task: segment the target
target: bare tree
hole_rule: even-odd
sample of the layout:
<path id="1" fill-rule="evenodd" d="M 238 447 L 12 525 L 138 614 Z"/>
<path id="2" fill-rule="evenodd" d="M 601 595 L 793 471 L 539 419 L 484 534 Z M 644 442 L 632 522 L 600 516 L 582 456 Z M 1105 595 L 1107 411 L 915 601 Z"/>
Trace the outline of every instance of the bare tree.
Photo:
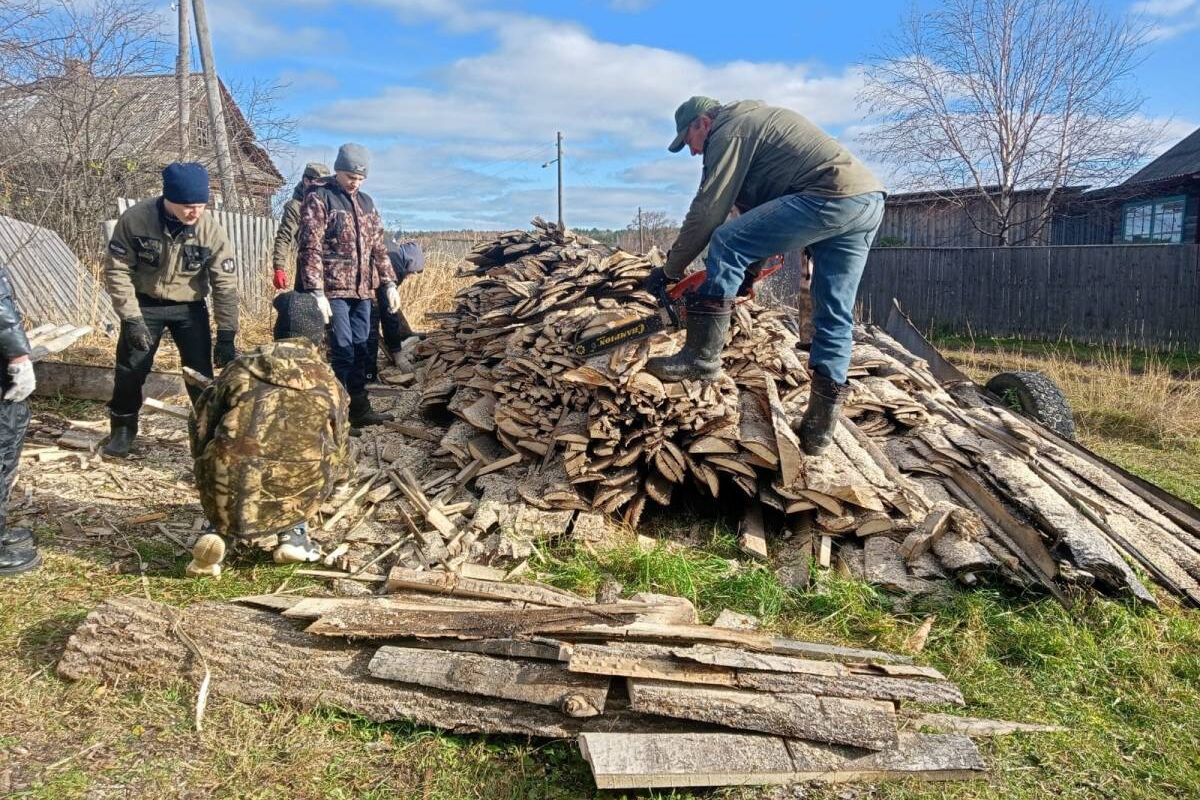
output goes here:
<path id="1" fill-rule="evenodd" d="M 0 205 L 6 213 L 56 230 L 77 253 L 95 252 L 99 246 L 99 221 L 115 214 L 114 198 L 137 195 L 137 187 L 145 183 L 152 165 L 143 157 L 162 132 L 155 120 L 145 118 L 148 105 L 136 91 L 124 91 L 110 79 L 163 70 L 168 53 L 159 35 L 153 6 L 142 0 L 99 0 L 89 3 L 27 1 L 14 15 L 0 18 L 0 52 L 10 56 L 0 61 L 0 186 L 4 190 Z"/>
<path id="2" fill-rule="evenodd" d="M 1146 156 L 1161 133 L 1138 117 L 1144 99 L 1128 81 L 1143 56 L 1146 32 L 1127 19 L 1112 17 L 1092 0 L 945 0 L 939 8 L 925 13 L 913 8 L 884 50 L 867 67 L 865 88 L 859 98 L 871 116 L 867 152 L 879 159 L 898 166 L 897 178 L 914 190 L 935 191 L 947 202 L 961 208 L 978 230 L 1002 246 L 1038 239 L 1051 217 L 1057 195 L 1064 186 L 1113 184 Z M 1050 190 L 1032 202 L 1016 202 L 1015 193 L 1030 187 Z"/>
<path id="3" fill-rule="evenodd" d="M 643 210 L 639 217 L 635 216 L 618 237 L 619 246 L 627 251 L 636 252 L 647 251 L 654 245 L 665 251 L 670 247 L 679 231 L 679 222 L 671 218 L 664 210 Z"/>

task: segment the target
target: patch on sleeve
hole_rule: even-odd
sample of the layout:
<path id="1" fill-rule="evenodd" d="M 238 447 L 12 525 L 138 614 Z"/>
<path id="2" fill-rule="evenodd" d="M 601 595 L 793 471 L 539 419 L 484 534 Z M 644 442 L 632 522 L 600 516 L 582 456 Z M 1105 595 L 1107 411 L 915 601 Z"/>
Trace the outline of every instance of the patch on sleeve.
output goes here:
<path id="1" fill-rule="evenodd" d="M 221 269 L 226 273 L 234 273 L 236 269 L 236 264 L 234 258 L 226 258 L 221 263 Z"/>
<path id="2" fill-rule="evenodd" d="M 128 251 L 126 247 L 115 240 L 110 240 L 108 246 L 109 252 L 113 255 L 118 257 L 127 255 Z"/>

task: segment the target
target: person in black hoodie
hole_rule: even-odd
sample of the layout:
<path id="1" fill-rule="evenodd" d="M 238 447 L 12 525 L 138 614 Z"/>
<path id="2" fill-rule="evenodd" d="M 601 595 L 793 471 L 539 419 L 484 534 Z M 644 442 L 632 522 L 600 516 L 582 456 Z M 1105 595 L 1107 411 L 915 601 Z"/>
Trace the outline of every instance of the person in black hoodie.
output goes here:
<path id="1" fill-rule="evenodd" d="M 4 362 L 3 392 L 0 401 L 0 577 L 16 575 L 36 568 L 41 562 L 31 531 L 23 528 L 9 528 L 6 524 L 7 500 L 14 482 L 25 435 L 31 417 L 27 399 L 36 387 L 36 383 L 29 342 L 21 326 L 21 319 L 6 268 L 0 263 L 0 357 Z"/>

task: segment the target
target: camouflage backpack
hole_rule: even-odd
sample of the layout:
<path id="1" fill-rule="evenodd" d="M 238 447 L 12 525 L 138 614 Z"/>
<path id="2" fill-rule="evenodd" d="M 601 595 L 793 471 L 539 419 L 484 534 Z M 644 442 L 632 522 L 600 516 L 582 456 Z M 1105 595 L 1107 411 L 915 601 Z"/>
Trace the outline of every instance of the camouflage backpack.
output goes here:
<path id="1" fill-rule="evenodd" d="M 311 518 L 349 472 L 347 396 L 316 346 L 304 339 L 293 338 L 266 345 L 243 354 L 226 367 L 198 401 L 189 427 L 195 477 L 205 514 L 217 533 L 247 539 L 262 539 Z M 271 542 L 264 540 L 257 543 L 270 548 Z"/>

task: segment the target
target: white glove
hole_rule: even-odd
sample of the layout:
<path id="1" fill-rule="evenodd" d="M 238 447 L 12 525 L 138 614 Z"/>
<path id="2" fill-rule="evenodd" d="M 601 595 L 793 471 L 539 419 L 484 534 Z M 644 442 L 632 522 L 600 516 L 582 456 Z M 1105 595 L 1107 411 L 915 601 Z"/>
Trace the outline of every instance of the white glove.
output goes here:
<path id="1" fill-rule="evenodd" d="M 317 304 L 324 319 L 325 324 L 329 324 L 332 318 L 332 311 L 330 303 L 323 293 L 316 293 Z"/>
<path id="2" fill-rule="evenodd" d="M 20 402 L 25 400 L 32 394 L 36 387 L 36 379 L 32 360 L 25 358 L 23 360 L 9 363 L 7 370 L 12 385 L 3 396 L 4 400 L 12 402 Z"/>
<path id="3" fill-rule="evenodd" d="M 400 310 L 401 302 L 399 292 L 396 286 L 392 285 L 386 288 L 387 309 L 389 313 L 394 314 Z"/>

